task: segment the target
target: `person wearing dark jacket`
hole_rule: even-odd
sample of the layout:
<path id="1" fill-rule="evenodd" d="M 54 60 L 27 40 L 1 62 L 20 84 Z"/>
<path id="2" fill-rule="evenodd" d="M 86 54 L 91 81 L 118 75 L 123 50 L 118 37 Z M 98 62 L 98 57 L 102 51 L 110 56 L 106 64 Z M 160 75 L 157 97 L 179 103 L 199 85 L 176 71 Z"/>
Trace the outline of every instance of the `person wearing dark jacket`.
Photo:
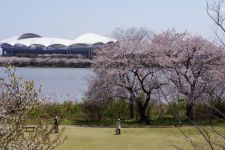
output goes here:
<path id="1" fill-rule="evenodd" d="M 56 116 L 53 121 L 53 128 L 56 134 L 57 132 L 58 134 L 58 130 L 59 122 L 58 117 Z"/>

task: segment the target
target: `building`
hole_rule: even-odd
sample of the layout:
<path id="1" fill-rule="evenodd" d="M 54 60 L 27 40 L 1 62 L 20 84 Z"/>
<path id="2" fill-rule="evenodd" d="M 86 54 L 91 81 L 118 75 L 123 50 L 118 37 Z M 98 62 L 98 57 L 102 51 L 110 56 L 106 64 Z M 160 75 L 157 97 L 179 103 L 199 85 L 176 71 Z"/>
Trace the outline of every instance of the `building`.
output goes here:
<path id="1" fill-rule="evenodd" d="M 27 33 L 25 34 L 0 41 L 0 45 L 2 49 L 2 55 L 5 56 L 15 56 L 25 54 L 32 54 L 36 55 L 41 54 L 78 54 L 91 59 L 94 54 L 94 50 L 99 48 L 110 42 L 114 42 L 117 40 L 110 38 L 106 37 L 96 34 L 92 33 L 88 33 L 80 36 L 74 40 L 71 40 L 59 38 L 53 38 L 43 37 L 39 35 L 32 33 Z"/>

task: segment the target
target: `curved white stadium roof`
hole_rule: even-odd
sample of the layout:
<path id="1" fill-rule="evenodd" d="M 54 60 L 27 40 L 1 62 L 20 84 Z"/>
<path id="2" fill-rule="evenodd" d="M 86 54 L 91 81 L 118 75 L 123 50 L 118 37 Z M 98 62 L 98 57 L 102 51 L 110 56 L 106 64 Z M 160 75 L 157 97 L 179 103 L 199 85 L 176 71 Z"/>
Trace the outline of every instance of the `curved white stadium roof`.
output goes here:
<path id="1" fill-rule="evenodd" d="M 13 46 L 17 44 L 22 45 L 29 46 L 39 44 L 37 45 L 42 45 L 47 47 L 51 45 L 58 44 L 68 46 L 75 44 L 80 44 L 80 43 L 89 45 L 97 43 L 103 43 L 105 44 L 112 41 L 115 42 L 116 40 L 111 38 L 105 37 L 97 34 L 91 33 L 87 33 L 80 36 L 74 40 L 71 40 L 59 38 L 53 38 L 33 36 L 31 36 L 36 34 L 28 33 L 28 34 L 24 34 L 20 36 L 17 36 L 0 41 L 0 45 L 4 43 L 5 43 L 9 44 Z M 26 35 L 28 35 L 27 39 L 26 36 Z M 22 37 L 24 38 L 19 38 Z"/>
<path id="2" fill-rule="evenodd" d="M 73 43 L 79 43 L 92 44 L 100 42 L 105 44 L 106 43 L 107 43 L 111 41 L 115 42 L 117 40 L 110 38 L 106 37 L 93 33 L 87 33 L 85 34 L 84 34 L 80 36 L 73 41 Z"/>
<path id="3" fill-rule="evenodd" d="M 19 37 L 20 36 L 16 36 L 14 37 L 8 38 L 1 41 L 0 40 L 0 44 L 3 43 L 7 43 L 11 45 L 13 45 L 11 43 L 15 44 L 14 43 L 14 41 L 16 41 Z"/>
<path id="4" fill-rule="evenodd" d="M 43 45 L 47 47 L 54 44 L 59 44 L 67 46 L 69 46 L 71 42 L 70 40 L 57 38 L 30 38 L 28 39 L 24 39 L 16 41 L 17 42 L 13 44 L 15 45 L 16 44 L 20 44 L 28 46 L 36 44 Z"/>

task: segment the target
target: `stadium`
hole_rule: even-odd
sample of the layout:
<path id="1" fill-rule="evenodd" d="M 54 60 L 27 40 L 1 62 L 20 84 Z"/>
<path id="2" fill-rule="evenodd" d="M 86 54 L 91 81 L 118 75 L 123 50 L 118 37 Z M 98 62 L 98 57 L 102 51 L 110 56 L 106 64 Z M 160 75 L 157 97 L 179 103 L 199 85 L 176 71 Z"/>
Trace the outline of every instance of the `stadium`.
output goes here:
<path id="1" fill-rule="evenodd" d="M 94 33 L 88 33 L 84 34 L 73 40 L 59 38 L 55 38 L 43 37 L 37 34 L 31 33 L 27 33 L 25 34 L 0 41 L 0 46 L 2 49 L 2 55 L 5 56 L 15 56 L 25 54 L 31 54 L 35 55 L 44 54 L 78 54 L 83 56 L 87 58 L 91 58 L 95 54 L 94 50 L 100 48 L 106 44 L 113 42 L 117 41 L 116 40 L 111 38 L 102 36 Z"/>

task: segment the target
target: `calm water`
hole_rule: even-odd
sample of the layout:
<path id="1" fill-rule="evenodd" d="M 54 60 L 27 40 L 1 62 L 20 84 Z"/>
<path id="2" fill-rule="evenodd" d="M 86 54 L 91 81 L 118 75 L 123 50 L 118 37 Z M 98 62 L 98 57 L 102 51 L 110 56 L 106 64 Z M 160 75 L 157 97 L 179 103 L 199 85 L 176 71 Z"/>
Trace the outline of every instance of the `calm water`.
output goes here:
<path id="1" fill-rule="evenodd" d="M 90 69 L 82 68 L 23 68 L 18 67 L 16 71 L 17 75 L 21 77 L 26 80 L 34 80 L 36 85 L 37 86 L 41 86 L 42 92 L 41 92 L 43 96 L 50 96 L 53 102 L 62 102 L 66 100 L 81 101 L 82 97 L 84 96 L 84 92 L 87 90 L 88 84 L 88 79 L 89 79 L 94 76 L 94 72 Z M 0 68 L 1 70 L 4 68 Z"/>

